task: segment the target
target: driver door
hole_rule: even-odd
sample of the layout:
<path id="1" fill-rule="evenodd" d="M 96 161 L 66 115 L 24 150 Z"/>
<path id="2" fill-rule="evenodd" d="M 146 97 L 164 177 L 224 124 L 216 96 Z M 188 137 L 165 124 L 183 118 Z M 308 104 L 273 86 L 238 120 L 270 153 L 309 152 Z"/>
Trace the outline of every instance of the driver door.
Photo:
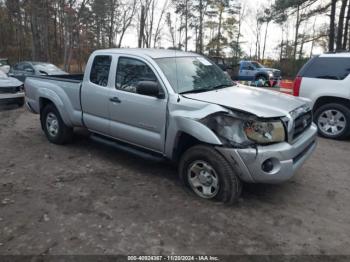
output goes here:
<path id="1" fill-rule="evenodd" d="M 158 82 L 162 92 L 166 93 L 164 87 L 161 86 L 159 79 L 150 65 L 145 61 L 130 57 L 119 57 L 116 71 L 115 86 L 111 91 L 111 97 L 109 103 L 111 136 L 117 139 L 145 148 L 161 153 L 164 151 L 167 104 L 167 98 L 159 98 L 151 96 L 139 94 L 137 92 L 137 86 L 140 81 L 153 81 Z"/>

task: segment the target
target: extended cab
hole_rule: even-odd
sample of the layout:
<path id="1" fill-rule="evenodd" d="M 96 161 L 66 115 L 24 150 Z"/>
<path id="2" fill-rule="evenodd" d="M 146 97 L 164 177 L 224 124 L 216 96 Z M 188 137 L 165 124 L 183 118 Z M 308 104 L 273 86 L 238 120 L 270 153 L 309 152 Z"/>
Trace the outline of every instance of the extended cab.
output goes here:
<path id="1" fill-rule="evenodd" d="M 171 160 L 178 163 L 180 179 L 197 195 L 206 199 L 216 199 L 226 203 L 233 203 L 240 196 L 242 181 L 253 183 L 279 183 L 290 179 L 316 148 L 317 127 L 312 123 L 312 112 L 307 101 L 275 92 L 237 85 L 218 67 L 200 55 L 172 50 L 138 49 L 111 49 L 96 51 L 92 54 L 87 64 L 84 76 L 70 75 L 50 77 L 44 76 L 28 77 L 25 82 L 26 102 L 27 106 L 32 112 L 40 114 L 41 125 L 49 141 L 58 144 L 67 143 L 72 137 L 74 127 L 84 127 L 91 131 L 93 138 L 115 144 L 120 148 L 154 158 Z"/>

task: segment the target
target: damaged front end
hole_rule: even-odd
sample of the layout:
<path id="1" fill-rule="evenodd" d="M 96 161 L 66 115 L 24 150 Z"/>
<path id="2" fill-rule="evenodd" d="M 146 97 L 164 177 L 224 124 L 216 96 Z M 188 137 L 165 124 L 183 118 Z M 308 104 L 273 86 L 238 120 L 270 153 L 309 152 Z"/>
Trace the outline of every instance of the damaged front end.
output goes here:
<path id="1" fill-rule="evenodd" d="M 208 116 L 200 120 L 201 123 L 205 125 L 215 133 L 221 141 L 224 146 L 236 148 L 246 148 L 251 147 L 255 149 L 257 145 L 268 145 L 281 142 L 286 141 L 286 131 L 283 122 L 279 119 L 260 119 L 252 114 L 230 111 L 227 113 L 216 113 Z"/>

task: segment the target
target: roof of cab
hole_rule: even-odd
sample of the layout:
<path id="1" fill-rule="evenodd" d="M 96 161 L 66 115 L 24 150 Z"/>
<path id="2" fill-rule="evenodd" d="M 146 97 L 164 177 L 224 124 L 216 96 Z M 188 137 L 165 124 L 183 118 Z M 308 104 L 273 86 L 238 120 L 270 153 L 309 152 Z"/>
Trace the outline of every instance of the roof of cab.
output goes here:
<path id="1" fill-rule="evenodd" d="M 350 52 L 340 52 L 336 53 L 328 53 L 322 54 L 318 57 L 336 57 L 349 58 L 350 56 Z"/>
<path id="2" fill-rule="evenodd" d="M 186 52 L 177 50 L 162 49 L 142 48 L 117 48 L 113 49 L 109 49 L 99 50 L 95 51 L 95 54 L 104 54 L 108 53 L 111 54 L 111 53 L 116 54 L 127 54 L 132 55 L 145 56 L 150 57 L 154 59 L 160 58 L 177 57 L 188 57 L 199 56 L 199 54 L 194 53 L 190 52 Z"/>

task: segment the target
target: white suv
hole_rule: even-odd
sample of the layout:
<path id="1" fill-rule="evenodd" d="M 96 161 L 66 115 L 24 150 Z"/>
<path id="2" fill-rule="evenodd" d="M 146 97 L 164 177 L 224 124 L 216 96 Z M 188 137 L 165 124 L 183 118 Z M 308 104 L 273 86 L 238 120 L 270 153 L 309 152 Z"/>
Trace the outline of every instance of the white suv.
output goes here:
<path id="1" fill-rule="evenodd" d="M 350 53 L 333 53 L 329 54 L 325 54 L 312 58 L 299 72 L 294 83 L 294 95 L 311 99 L 313 106 L 314 120 L 318 127 L 319 133 L 323 137 L 335 139 L 345 139 L 350 137 Z"/>

